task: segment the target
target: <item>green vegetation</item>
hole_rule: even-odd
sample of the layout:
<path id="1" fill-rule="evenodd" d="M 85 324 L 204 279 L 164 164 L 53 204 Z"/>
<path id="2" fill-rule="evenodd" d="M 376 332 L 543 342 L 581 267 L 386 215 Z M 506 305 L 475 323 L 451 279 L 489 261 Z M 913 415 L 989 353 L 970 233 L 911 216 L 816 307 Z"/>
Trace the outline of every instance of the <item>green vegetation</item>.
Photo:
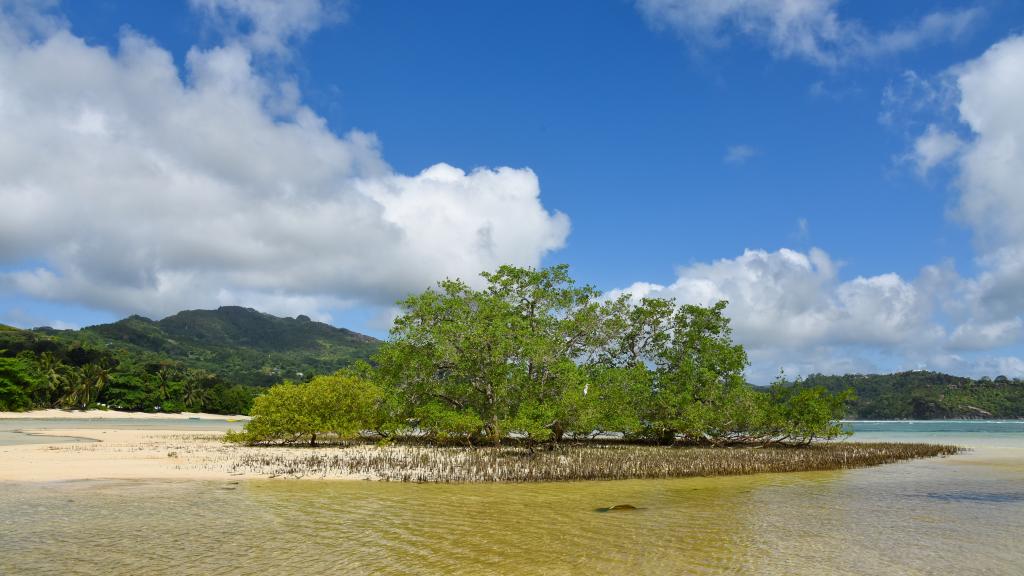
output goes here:
<path id="1" fill-rule="evenodd" d="M 178 412 L 186 410 L 228 414 L 247 414 L 254 397 L 264 388 L 289 378 L 309 379 L 318 374 L 328 374 L 370 355 L 380 345 L 375 339 L 305 318 L 280 318 L 241 307 L 223 307 L 217 310 L 185 311 L 156 322 L 136 315 L 114 323 L 73 330 L 38 329 L 25 331 L 0 324 L 0 410 L 26 410 L 36 408 L 71 408 L 108 407 L 122 410 Z"/>
<path id="2" fill-rule="evenodd" d="M 437 443 L 487 444 L 518 443 L 531 447 L 608 434 L 647 443 L 721 445 L 738 443 L 803 444 L 844 434 L 836 421 L 843 413 L 848 394 L 830 394 L 821 389 L 796 389 L 779 384 L 765 391 L 746 384 L 742 374 L 748 363 L 743 347 L 733 343 L 723 301 L 707 308 L 658 299 L 632 300 L 628 295 L 606 300 L 591 286 L 576 286 L 564 265 L 538 270 L 506 266 L 482 275 L 487 285 L 478 290 L 459 280 L 445 280 L 432 289 L 405 299 L 388 340 L 374 357 L 375 367 L 360 365 L 328 391 L 317 392 L 312 384 L 285 384 L 258 400 L 252 423 L 238 440 L 304 442 L 335 433 L 341 440 L 350 436 L 351 428 L 337 434 L 334 412 L 349 410 L 342 401 L 310 408 L 311 398 L 321 393 L 370 399 L 374 407 L 361 404 L 346 416 L 346 424 L 385 436 L 413 436 Z"/>
<path id="3" fill-rule="evenodd" d="M 358 437 L 362 429 L 374 425 L 378 406 L 382 396 L 380 389 L 371 382 L 357 377 L 340 373 L 332 376 L 317 376 L 307 383 L 286 383 L 274 386 L 254 401 L 251 412 L 253 419 L 240 434 L 229 434 L 229 439 L 253 443 L 270 440 L 283 439 L 287 441 L 308 440 L 311 446 L 316 446 L 317 435 L 330 434 L 336 439 L 346 440 Z"/>
<path id="4" fill-rule="evenodd" d="M 1004 377 L 973 379 L 926 371 L 912 371 L 886 375 L 856 375 L 828 376 L 817 374 L 787 384 L 796 388 L 824 388 L 833 392 L 848 389 L 854 390 L 857 399 L 849 405 L 846 416 L 850 418 L 871 419 L 934 419 L 957 418 L 1024 418 L 1024 380 Z"/>
<path id="5" fill-rule="evenodd" d="M 189 368 L 178 362 L 157 356 L 139 355 L 120 349 L 105 350 L 53 338 L 34 331 L 8 330 L 0 332 L 0 410 L 22 411 L 37 408 L 82 408 L 105 407 L 124 410 L 176 412 L 186 410 L 231 414 L 247 413 L 256 390 L 227 382 L 215 374 L 201 369 Z"/>
<path id="6" fill-rule="evenodd" d="M 281 318 L 243 307 L 227 306 L 214 310 L 198 310 L 184 311 L 158 321 L 132 316 L 114 323 L 88 327 L 77 331 L 37 329 L 37 333 L 62 342 L 108 351 L 121 351 L 148 361 L 171 361 L 187 369 L 200 370 L 215 374 L 229 382 L 247 386 L 266 387 L 286 379 L 307 378 L 315 374 L 329 374 L 357 360 L 368 358 L 380 344 L 376 339 L 300 316 L 296 318 Z"/>

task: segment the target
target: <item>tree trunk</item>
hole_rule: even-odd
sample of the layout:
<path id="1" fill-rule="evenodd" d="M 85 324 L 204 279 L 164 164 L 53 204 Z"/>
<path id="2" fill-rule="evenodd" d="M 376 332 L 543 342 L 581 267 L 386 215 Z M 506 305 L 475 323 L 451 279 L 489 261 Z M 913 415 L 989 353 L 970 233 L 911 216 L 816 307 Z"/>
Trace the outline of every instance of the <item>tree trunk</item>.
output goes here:
<path id="1" fill-rule="evenodd" d="M 494 445 L 497 449 L 500 445 L 501 438 L 498 425 L 498 417 L 496 413 L 492 415 L 491 426 L 491 430 L 492 432 Z"/>
<path id="2" fill-rule="evenodd" d="M 315 433 L 311 435 L 310 445 L 311 447 L 315 447 L 316 445 L 316 435 Z"/>
<path id="3" fill-rule="evenodd" d="M 552 431 L 554 443 L 557 444 L 561 442 L 565 432 L 560 422 L 556 421 L 552 427 Z"/>

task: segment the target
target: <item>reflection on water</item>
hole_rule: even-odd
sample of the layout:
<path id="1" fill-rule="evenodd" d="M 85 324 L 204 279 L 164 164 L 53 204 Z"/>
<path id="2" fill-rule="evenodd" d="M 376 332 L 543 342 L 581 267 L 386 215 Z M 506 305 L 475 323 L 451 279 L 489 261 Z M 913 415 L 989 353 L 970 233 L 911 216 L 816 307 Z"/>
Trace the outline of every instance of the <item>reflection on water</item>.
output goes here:
<path id="1" fill-rule="evenodd" d="M 847 471 L 723 478 L 515 485 L 417 485 L 364 482 L 275 481 L 221 482 L 86 482 L 4 485 L 0 491 L 0 574 L 830 574 L 1019 574 L 1024 557 L 1019 538 L 1024 531 L 1024 469 L 973 464 L 977 452 L 961 456 Z M 625 503 L 638 508 L 605 514 L 595 510 Z"/>

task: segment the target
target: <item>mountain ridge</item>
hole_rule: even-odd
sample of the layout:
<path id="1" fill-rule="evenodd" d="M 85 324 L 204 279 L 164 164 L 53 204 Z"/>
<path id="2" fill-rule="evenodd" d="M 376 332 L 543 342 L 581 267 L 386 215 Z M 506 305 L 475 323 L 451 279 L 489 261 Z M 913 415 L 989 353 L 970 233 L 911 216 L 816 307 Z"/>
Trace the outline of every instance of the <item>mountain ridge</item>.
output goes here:
<path id="1" fill-rule="evenodd" d="M 367 360 L 382 342 L 375 338 L 346 329 L 311 320 L 308 316 L 282 317 L 239 306 L 223 306 L 212 310 L 198 309 L 181 311 L 157 321 L 137 314 L 111 323 L 92 325 L 76 330 L 61 330 L 45 327 L 28 330 L 69 343 L 75 342 L 105 350 L 140 355 L 164 356 L 189 368 L 203 369 L 217 374 L 232 382 L 253 386 L 268 386 L 286 378 L 302 378 L 312 373 L 329 373 L 358 360 Z"/>

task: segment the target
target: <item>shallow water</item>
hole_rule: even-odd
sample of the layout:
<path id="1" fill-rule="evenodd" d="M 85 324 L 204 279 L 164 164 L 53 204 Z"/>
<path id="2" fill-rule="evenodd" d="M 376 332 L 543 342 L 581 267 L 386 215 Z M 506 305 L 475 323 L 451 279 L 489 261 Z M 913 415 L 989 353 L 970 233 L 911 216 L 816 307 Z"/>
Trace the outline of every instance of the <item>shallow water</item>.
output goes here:
<path id="1" fill-rule="evenodd" d="M 0 489 L 0 574 L 837 574 L 1020 574 L 1024 559 L 1024 432 L 969 432 L 967 424 L 957 430 L 921 432 L 915 440 L 941 433 L 977 448 L 966 455 L 846 471 L 719 478 L 518 485 L 414 485 L 365 482 L 296 481 L 200 482 L 82 482 L 3 485 Z M 905 438 L 911 431 L 874 429 L 857 434 L 873 441 L 889 433 Z M 630 503 L 639 510 L 601 513 L 598 508 Z"/>

